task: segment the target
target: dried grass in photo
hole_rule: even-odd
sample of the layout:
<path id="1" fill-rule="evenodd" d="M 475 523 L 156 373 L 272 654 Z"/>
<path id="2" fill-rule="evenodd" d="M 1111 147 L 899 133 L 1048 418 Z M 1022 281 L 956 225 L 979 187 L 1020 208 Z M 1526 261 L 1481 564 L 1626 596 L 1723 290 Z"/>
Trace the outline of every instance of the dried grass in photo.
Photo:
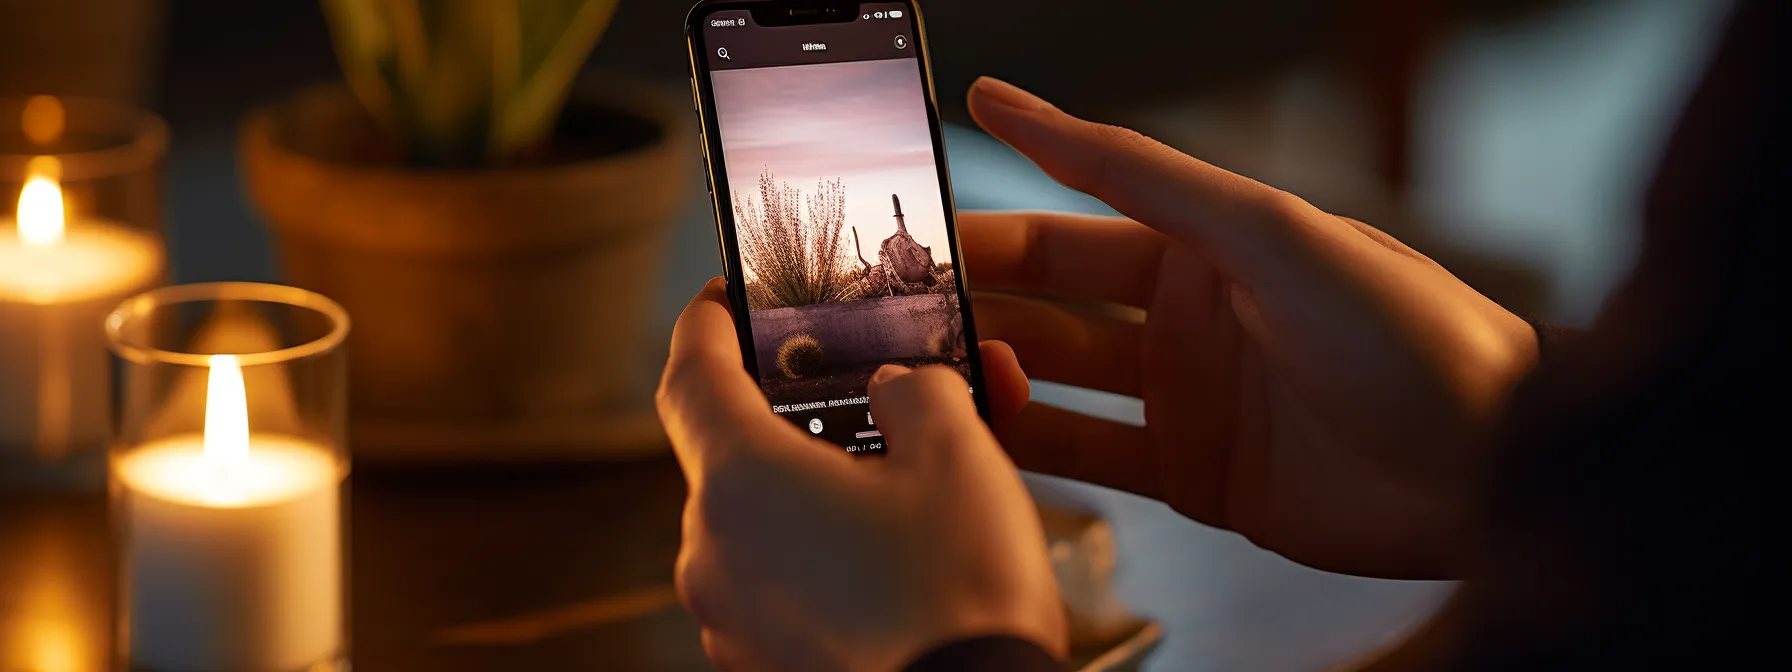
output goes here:
<path id="1" fill-rule="evenodd" d="M 732 199 L 743 264 L 746 268 L 749 310 L 760 310 L 854 299 L 857 277 L 847 269 L 844 233 L 846 192 L 840 179 L 819 181 L 814 194 L 805 197 L 800 190 L 778 181 L 768 168 L 760 173 L 757 197 L 734 192 Z"/>

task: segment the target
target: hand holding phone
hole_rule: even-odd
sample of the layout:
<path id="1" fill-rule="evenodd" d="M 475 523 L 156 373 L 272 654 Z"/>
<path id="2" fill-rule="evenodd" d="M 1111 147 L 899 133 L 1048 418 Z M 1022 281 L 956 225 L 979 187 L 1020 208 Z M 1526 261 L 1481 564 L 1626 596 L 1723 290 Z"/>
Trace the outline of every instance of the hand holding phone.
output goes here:
<path id="1" fill-rule="evenodd" d="M 702 627 L 704 650 L 723 669 L 804 670 L 896 670 L 935 647 L 972 636 L 1011 635 L 1063 656 L 1068 638 L 1043 531 L 1021 478 L 960 388 L 960 376 L 942 368 L 907 370 L 889 366 L 871 386 L 876 417 L 887 422 L 896 449 L 875 464 L 854 459 L 768 412 L 734 345 L 734 328 L 721 282 L 711 281 L 678 319 L 658 407 L 689 483 L 683 538 L 676 574 L 680 596 Z M 1012 417 L 1025 402 L 1025 378 L 1005 344 L 984 344 L 996 417 Z"/>
<path id="2" fill-rule="evenodd" d="M 842 2 L 835 0 L 776 0 L 700 2 L 687 21 L 695 102 L 699 111 L 729 298 L 745 363 L 777 413 L 808 432 L 857 452 L 884 452 L 883 434 L 868 411 L 868 384 L 874 372 L 888 363 L 912 367 L 942 364 L 959 372 L 978 409 L 987 417 L 975 332 L 957 239 L 955 216 L 919 17 L 911 2 Z"/>

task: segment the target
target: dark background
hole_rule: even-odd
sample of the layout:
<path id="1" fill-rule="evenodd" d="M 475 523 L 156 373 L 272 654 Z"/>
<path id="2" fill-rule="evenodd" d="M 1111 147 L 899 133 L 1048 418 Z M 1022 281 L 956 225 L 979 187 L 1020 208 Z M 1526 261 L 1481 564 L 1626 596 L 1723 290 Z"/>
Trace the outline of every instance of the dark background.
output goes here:
<path id="1" fill-rule="evenodd" d="M 1207 2 L 1183 0 L 1033 0 L 1025 3 L 935 0 L 922 3 L 935 54 L 937 83 L 942 90 L 963 90 L 979 74 L 1000 75 L 1053 99 L 1093 108 L 1124 106 L 1190 91 L 1250 81 L 1277 69 L 1312 59 L 1355 60 L 1394 49 L 1412 24 L 1436 24 L 1422 30 L 1438 30 L 1457 22 L 1487 23 L 1518 22 L 1570 3 L 1574 0 L 1269 0 L 1254 2 Z M 176 131 L 237 121 L 248 108 L 307 82 L 337 77 L 327 29 L 318 3 L 305 0 L 232 1 L 228 0 L 7 0 L 0 4 L 0 50 L 7 62 L 6 93 L 60 89 L 66 94 L 130 89 L 168 118 Z M 590 64 L 673 81 L 687 73 L 681 35 L 688 0 L 624 0 Z M 165 29 L 145 55 L 159 63 L 144 62 L 145 82 L 120 83 L 127 73 L 113 73 L 90 85 L 70 84 L 67 62 L 91 58 L 67 53 L 78 48 L 130 49 L 121 35 L 150 22 L 160 22 Z M 56 22 L 82 23 L 79 28 L 58 30 Z"/>
<path id="2" fill-rule="evenodd" d="M 1673 110 L 1727 4 L 1665 0 L 1140 0 L 1001 2 L 931 0 L 923 5 L 942 110 L 948 122 L 967 124 L 961 93 L 978 74 L 996 75 L 1039 93 L 1071 112 L 1133 126 L 1214 163 L 1295 191 L 1321 205 L 1375 223 L 1442 259 L 1483 290 L 1522 310 L 1576 322 L 1591 315 L 1632 252 L 1628 209 Z M 234 171 L 224 146 L 246 111 L 307 83 L 338 77 L 323 14 L 315 1 L 139 0 L 0 0 L 0 95 L 45 92 L 133 99 L 165 115 L 175 131 L 170 163 L 214 177 Z M 175 255 L 211 261 L 177 265 L 177 279 L 269 279 L 271 262 L 241 250 L 266 247 L 261 232 L 234 224 L 253 217 L 233 189 L 218 183 L 201 202 L 177 183 L 171 201 Z M 681 36 L 688 0 L 624 0 L 588 67 L 645 77 L 680 88 L 688 69 Z M 1011 205 L 1006 201 L 960 196 L 966 206 Z"/>

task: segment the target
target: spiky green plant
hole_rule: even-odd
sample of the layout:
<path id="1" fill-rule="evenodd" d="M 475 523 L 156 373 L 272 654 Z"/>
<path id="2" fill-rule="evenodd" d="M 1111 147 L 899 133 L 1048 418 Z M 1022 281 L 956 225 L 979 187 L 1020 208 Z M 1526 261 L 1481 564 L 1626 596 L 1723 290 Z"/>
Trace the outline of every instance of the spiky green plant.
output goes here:
<path id="1" fill-rule="evenodd" d="M 777 355 L 777 364 L 781 372 L 789 379 L 799 379 L 820 374 L 824 364 L 824 352 L 820 341 L 807 334 L 797 334 L 788 338 L 780 345 Z"/>
<path id="2" fill-rule="evenodd" d="M 460 166 L 503 163 L 544 142 L 550 136 L 573 80 L 608 25 L 619 0 L 322 0 L 346 80 L 372 116 L 401 143 L 413 162 L 424 165 Z"/>

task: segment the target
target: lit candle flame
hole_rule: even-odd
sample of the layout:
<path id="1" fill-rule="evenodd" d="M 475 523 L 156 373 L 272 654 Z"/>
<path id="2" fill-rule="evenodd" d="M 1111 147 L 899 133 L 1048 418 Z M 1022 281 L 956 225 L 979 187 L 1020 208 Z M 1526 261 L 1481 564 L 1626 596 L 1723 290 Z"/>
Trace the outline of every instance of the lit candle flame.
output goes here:
<path id="1" fill-rule="evenodd" d="M 47 246 L 61 244 L 65 235 L 65 214 L 63 196 L 55 175 L 60 167 L 53 157 L 38 157 L 29 164 L 29 176 L 20 194 L 17 209 L 18 236 L 26 246 Z"/>
<path id="2" fill-rule="evenodd" d="M 206 459 L 216 464 L 239 463 L 247 459 L 249 448 L 249 430 L 244 378 L 238 358 L 234 355 L 212 355 L 210 360 L 203 434 L 203 451 Z"/>

